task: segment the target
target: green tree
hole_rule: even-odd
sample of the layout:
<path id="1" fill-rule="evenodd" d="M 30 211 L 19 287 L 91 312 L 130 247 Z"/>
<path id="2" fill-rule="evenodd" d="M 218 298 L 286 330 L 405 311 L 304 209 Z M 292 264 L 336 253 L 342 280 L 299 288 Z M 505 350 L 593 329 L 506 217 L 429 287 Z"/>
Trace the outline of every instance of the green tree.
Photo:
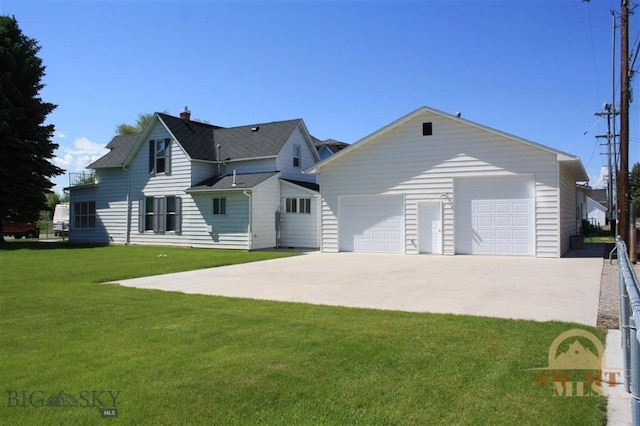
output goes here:
<path id="1" fill-rule="evenodd" d="M 47 194 L 46 195 L 46 199 L 47 209 L 52 215 L 55 208 L 55 206 L 61 202 L 61 198 L 59 194 L 55 192 L 51 192 Z"/>
<path id="2" fill-rule="evenodd" d="M 116 128 L 116 133 L 119 135 L 133 135 L 138 133 L 142 131 L 146 127 L 153 117 L 153 113 L 139 113 L 135 125 L 124 123 L 119 124 Z"/>
<path id="3" fill-rule="evenodd" d="M 632 203 L 635 207 L 636 217 L 640 217 L 640 163 L 635 163 L 632 168 L 631 172 L 629 176 L 629 195 Z"/>
<path id="4" fill-rule="evenodd" d="M 37 40 L 28 37 L 22 33 L 15 17 L 0 16 L 0 148 L 2 152 L 0 159 L 0 219 L 8 218 L 18 221 L 36 221 L 40 211 L 46 208 L 46 195 L 53 186 L 50 178 L 65 172 L 51 163 L 57 144 L 53 143 L 54 124 L 44 124 L 47 117 L 57 106 L 43 101 L 38 94 L 44 86 L 41 81 L 47 69 L 37 55 L 40 49 Z M 0 241 L 5 241 L 0 232 Z M 0 231 L 2 230 L 2 220 L 0 220 Z"/>

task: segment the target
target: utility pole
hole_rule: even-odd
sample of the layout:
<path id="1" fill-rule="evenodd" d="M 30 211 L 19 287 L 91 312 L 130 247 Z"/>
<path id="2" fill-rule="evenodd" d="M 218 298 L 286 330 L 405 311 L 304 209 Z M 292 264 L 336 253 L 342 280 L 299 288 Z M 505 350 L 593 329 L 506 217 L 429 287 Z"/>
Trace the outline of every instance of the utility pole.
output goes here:
<path id="1" fill-rule="evenodd" d="M 629 146 L 629 56 L 628 40 L 629 18 L 629 9 L 628 0 L 621 0 L 621 15 L 620 20 L 621 36 L 621 87 L 620 110 L 620 170 L 618 174 L 618 231 L 621 238 L 629 248 L 630 239 L 629 188 L 628 152 Z"/>
<path id="2" fill-rule="evenodd" d="M 612 121 L 615 121 L 617 113 L 613 105 L 608 103 L 603 106 L 605 110 L 604 112 L 598 112 L 593 115 L 607 118 L 607 131 L 606 135 L 596 135 L 595 137 L 598 139 L 606 138 L 608 171 L 607 186 L 608 221 L 613 232 L 615 232 L 616 221 L 616 217 L 614 209 L 615 202 L 614 193 L 614 180 L 615 168 L 617 168 L 617 163 L 612 160 L 615 148 L 615 138 L 619 135 L 612 134 Z"/>

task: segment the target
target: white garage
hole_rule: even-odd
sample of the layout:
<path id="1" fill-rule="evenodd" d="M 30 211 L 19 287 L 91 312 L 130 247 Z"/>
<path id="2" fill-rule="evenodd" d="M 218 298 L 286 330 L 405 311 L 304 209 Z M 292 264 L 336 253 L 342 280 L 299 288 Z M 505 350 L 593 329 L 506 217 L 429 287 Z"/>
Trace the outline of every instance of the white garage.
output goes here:
<path id="1" fill-rule="evenodd" d="M 351 252 L 380 253 L 400 253 L 404 252 L 403 246 L 404 242 L 404 209 L 403 196 L 386 196 L 355 196 L 341 197 L 340 201 L 339 240 L 340 251 Z"/>
<path id="2" fill-rule="evenodd" d="M 461 178 L 454 181 L 456 231 L 455 246 L 457 254 L 533 255 L 534 229 L 533 211 L 534 193 L 533 179 L 529 176 L 507 176 L 499 177 Z"/>
<path id="3" fill-rule="evenodd" d="M 510 256 L 561 257 L 570 247 L 571 236 L 579 234 L 576 184 L 587 182 L 588 177 L 579 157 L 427 107 L 422 107 L 370 134 L 304 172 L 319 174 L 321 202 L 321 234 L 320 247 L 323 252 L 396 252 L 408 254 L 472 254 Z"/>

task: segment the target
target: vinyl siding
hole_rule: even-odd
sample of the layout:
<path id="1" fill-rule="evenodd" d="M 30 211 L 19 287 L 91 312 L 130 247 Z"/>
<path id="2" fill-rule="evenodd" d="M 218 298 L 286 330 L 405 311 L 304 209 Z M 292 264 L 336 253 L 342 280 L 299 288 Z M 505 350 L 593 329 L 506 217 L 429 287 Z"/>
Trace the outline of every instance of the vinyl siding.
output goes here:
<path id="1" fill-rule="evenodd" d="M 418 254 L 418 237 L 417 204 L 424 201 L 441 202 L 443 193 L 448 195 L 443 204 L 443 254 L 455 254 L 455 227 L 453 209 L 455 198 L 454 178 L 461 177 L 525 174 L 535 176 L 535 191 L 536 257 L 558 257 L 557 237 L 558 199 L 556 186 L 558 169 L 555 154 L 450 119 L 425 112 L 334 160 L 321 169 L 322 217 L 322 250 L 328 252 L 338 252 L 338 195 L 405 194 L 405 253 Z M 433 136 L 422 136 L 422 122 L 433 122 Z"/>
<path id="2" fill-rule="evenodd" d="M 193 195 L 192 202 L 189 206 L 190 211 L 188 215 L 190 219 L 183 227 L 183 234 L 188 234 L 194 246 L 228 249 L 249 249 L 249 236 L 248 232 L 249 218 L 248 214 L 249 208 L 249 199 L 242 192 L 234 191 L 233 192 Z M 217 215 L 213 214 L 213 198 L 226 198 L 226 215 Z M 211 225 L 212 233 L 207 232 L 207 225 Z M 189 229 L 184 229 L 186 225 Z"/>
<path id="3" fill-rule="evenodd" d="M 233 173 L 234 169 L 237 174 L 248 173 L 254 173 L 271 172 L 276 171 L 276 158 L 264 158 L 262 159 L 250 160 L 229 162 L 222 166 L 222 173 L 228 175 Z"/>
<path id="4" fill-rule="evenodd" d="M 574 181 L 566 168 L 559 164 L 560 178 L 559 187 L 560 185 L 560 195 L 559 199 L 560 205 L 560 213 L 559 217 L 560 223 L 560 243 L 559 252 L 560 256 L 570 249 L 570 237 L 577 234 L 578 220 L 576 212 L 577 208 L 576 189 L 575 179 Z"/>
<path id="5" fill-rule="evenodd" d="M 275 212 L 279 209 L 279 205 L 280 185 L 278 179 L 278 174 L 261 183 L 254 188 L 251 196 L 252 208 L 251 206 L 252 216 L 252 249 L 271 248 L 276 246 Z"/>
<path id="6" fill-rule="evenodd" d="M 192 246 L 194 242 L 186 231 L 189 227 L 189 223 L 193 218 L 187 215 L 194 210 L 190 207 L 193 203 L 190 195 L 186 194 L 185 190 L 191 186 L 191 161 L 182 147 L 173 139 L 171 143 L 171 164 L 168 173 L 149 174 L 149 140 L 170 138 L 170 135 L 159 121 L 141 145 L 130 166 L 131 174 L 131 191 L 132 209 L 131 220 L 132 221 L 130 243 L 135 244 L 173 245 Z M 179 196 L 182 200 L 182 232 L 167 231 L 163 234 L 157 234 L 152 231 L 139 232 L 138 228 L 139 212 L 139 201 L 145 197 L 164 197 L 166 196 Z"/>
<path id="7" fill-rule="evenodd" d="M 69 240 L 74 243 L 97 243 L 104 244 L 111 243 L 122 244 L 126 243 L 127 219 L 127 172 L 122 169 L 100 169 L 96 171 L 97 186 L 73 188 L 71 192 L 70 229 Z M 96 205 L 96 229 L 77 229 L 73 227 L 74 209 L 73 203 L 94 201 Z"/>
<path id="8" fill-rule="evenodd" d="M 289 184 L 285 182 L 281 182 L 281 201 L 280 205 L 281 217 L 280 246 L 286 247 L 319 248 L 319 214 L 320 206 L 318 194 L 316 192 L 303 189 L 297 186 Z M 311 202 L 311 214 L 286 213 L 284 201 L 287 198 L 309 198 Z"/>
<path id="9" fill-rule="evenodd" d="M 302 171 L 314 165 L 317 162 L 311 150 L 316 148 L 311 148 L 304 137 L 302 130 L 298 127 L 293 132 L 281 151 L 278 158 L 276 167 L 281 173 L 281 178 L 311 182 L 316 182 L 316 176 L 302 173 Z M 301 147 L 301 167 L 293 167 L 293 152 L 296 145 Z"/>

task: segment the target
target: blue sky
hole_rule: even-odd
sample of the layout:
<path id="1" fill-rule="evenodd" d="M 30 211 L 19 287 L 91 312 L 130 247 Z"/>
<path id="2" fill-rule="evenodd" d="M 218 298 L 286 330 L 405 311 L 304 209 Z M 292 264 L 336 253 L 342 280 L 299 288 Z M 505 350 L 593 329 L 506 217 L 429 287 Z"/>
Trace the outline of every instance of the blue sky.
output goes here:
<path id="1" fill-rule="evenodd" d="M 104 148 L 121 122 L 134 123 L 139 112 L 166 111 L 176 116 L 187 105 L 195 118 L 225 127 L 302 117 L 313 136 L 354 142 L 423 105 L 451 113 L 461 112 L 465 118 L 581 157 L 594 185 L 600 185 L 601 167 L 607 163 L 595 135 L 606 133 L 606 123 L 593 115 L 611 100 L 611 10 L 619 10 L 619 0 L 581 0 L 369 1 L 260 1 L 62 1 L 0 0 L 0 14 L 15 16 L 23 32 L 41 43 L 40 56 L 47 67 L 42 98 L 59 105 L 48 120 L 56 125 L 57 164 L 71 172 L 78 171 L 105 152 Z M 631 105 L 630 165 L 640 161 L 640 98 Z M 640 29 L 638 14 L 631 17 L 630 45 Z M 66 175 L 55 179 L 58 192 L 69 182 Z"/>

